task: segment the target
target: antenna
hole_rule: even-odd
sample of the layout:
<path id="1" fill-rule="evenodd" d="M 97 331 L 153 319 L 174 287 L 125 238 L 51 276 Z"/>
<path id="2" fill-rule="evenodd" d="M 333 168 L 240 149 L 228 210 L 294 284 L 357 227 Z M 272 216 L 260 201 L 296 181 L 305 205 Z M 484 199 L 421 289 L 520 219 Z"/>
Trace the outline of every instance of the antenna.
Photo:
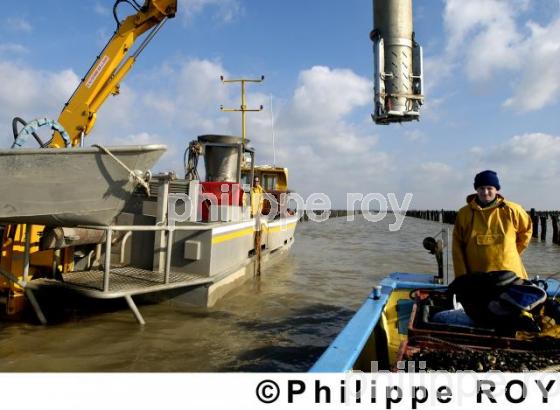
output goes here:
<path id="1" fill-rule="evenodd" d="M 276 167 L 276 160 L 275 141 L 275 133 L 274 124 L 273 103 L 273 98 L 271 93 L 270 95 L 270 113 L 271 123 L 272 137 L 273 157 L 273 166 Z"/>
<path id="2" fill-rule="evenodd" d="M 246 94 L 245 87 L 246 83 L 259 83 L 263 81 L 265 77 L 263 76 L 259 79 L 226 79 L 222 76 L 220 76 L 220 80 L 224 83 L 241 83 L 241 103 L 240 108 L 236 109 L 229 108 L 227 109 L 220 105 L 220 110 L 224 112 L 241 112 L 242 116 L 242 143 L 245 147 L 246 133 L 246 112 L 257 112 L 262 111 L 263 107 L 262 105 L 257 109 L 248 109 L 246 105 Z"/>

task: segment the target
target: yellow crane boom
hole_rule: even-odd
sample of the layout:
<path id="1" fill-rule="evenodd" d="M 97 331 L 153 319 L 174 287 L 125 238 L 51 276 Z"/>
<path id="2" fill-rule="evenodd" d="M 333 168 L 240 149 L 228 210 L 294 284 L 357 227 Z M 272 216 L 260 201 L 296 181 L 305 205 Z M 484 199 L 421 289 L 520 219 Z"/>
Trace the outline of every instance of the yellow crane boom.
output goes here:
<path id="1" fill-rule="evenodd" d="M 116 7 L 123 2 L 133 6 L 137 9 L 137 13 L 129 16 L 120 23 L 117 19 L 118 28 L 66 104 L 58 120 L 69 135 L 72 146 L 80 145 L 81 141 L 92 129 L 95 123 L 97 112 L 109 95 L 115 95 L 119 93 L 119 85 L 121 81 L 130 71 L 139 55 L 167 20 L 175 16 L 177 8 L 177 0 L 146 0 L 143 6 L 138 6 L 135 1 L 117 0 L 114 7 L 114 13 L 116 18 Z M 55 131 L 49 145 L 51 147 L 64 147 L 65 143 L 59 132 Z M 137 39 L 150 29 L 151 31 L 134 53 L 126 58 Z"/>

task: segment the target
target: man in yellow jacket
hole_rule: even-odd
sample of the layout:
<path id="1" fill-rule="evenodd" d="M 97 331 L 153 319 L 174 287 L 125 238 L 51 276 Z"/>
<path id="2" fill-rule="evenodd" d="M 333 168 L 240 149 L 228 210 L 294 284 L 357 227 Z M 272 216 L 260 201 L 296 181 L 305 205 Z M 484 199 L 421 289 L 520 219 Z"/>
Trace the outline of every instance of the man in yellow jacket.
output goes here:
<path id="1" fill-rule="evenodd" d="M 467 196 L 467 205 L 460 209 L 457 216 L 453 233 L 453 259 L 455 276 L 458 277 L 466 273 L 499 271 L 504 270 L 511 271 L 521 278 L 527 279 L 527 274 L 520 255 L 527 247 L 530 241 L 532 233 L 532 225 L 530 217 L 520 205 L 506 200 L 498 193 L 500 186 L 496 172 L 488 170 L 476 175 L 474 185 L 477 194 Z"/>
<path id="2" fill-rule="evenodd" d="M 258 214 L 262 213 L 263 206 L 264 192 L 265 192 L 261 185 L 258 177 L 255 177 L 253 186 L 251 189 L 251 212 L 252 216 L 256 216 Z"/>

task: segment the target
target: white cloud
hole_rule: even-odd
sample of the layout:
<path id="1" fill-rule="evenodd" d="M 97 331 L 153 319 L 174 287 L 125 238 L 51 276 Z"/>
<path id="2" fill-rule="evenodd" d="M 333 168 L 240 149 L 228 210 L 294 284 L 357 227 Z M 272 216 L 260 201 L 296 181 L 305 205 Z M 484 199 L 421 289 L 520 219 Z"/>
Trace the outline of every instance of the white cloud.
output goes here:
<path id="1" fill-rule="evenodd" d="M 31 69 L 20 64 L 7 61 L 0 61 L 0 78 L 6 79 L 0 83 L 0 133 L 3 147 L 11 141 L 11 118 L 19 116 L 27 120 L 45 116 L 53 118 L 57 118 L 65 102 L 79 82 L 77 74 L 70 70 L 65 70 L 58 72 L 50 72 Z"/>
<path id="2" fill-rule="evenodd" d="M 233 20 L 243 12 L 241 4 L 238 0 L 179 0 L 178 9 L 178 14 L 183 16 L 188 21 L 192 19 L 197 14 L 201 13 L 204 9 L 209 8 L 214 9 L 214 18 L 222 22 L 229 22 Z"/>
<path id="3" fill-rule="evenodd" d="M 432 99 L 427 97 L 441 82 L 442 79 L 450 78 L 451 75 L 458 70 L 457 66 L 458 66 L 457 62 L 453 61 L 451 55 L 442 54 L 436 56 L 424 57 L 424 93 L 426 97 L 425 103 L 428 103 Z"/>
<path id="4" fill-rule="evenodd" d="M 413 198 L 411 208 L 416 209 L 431 209 L 438 208 L 455 209 L 463 205 L 466 195 L 470 192 L 470 188 L 469 180 L 472 175 L 467 175 L 455 167 L 444 162 L 436 160 L 419 161 L 409 158 L 407 163 L 400 170 L 401 175 L 395 183 L 395 188 L 401 191 L 401 196 L 408 192 L 413 194 Z"/>
<path id="5" fill-rule="evenodd" d="M 531 170 L 539 163 L 544 163 L 548 168 L 551 164 L 545 162 L 555 160 L 560 154 L 560 137 L 556 137 L 548 134 L 540 133 L 530 133 L 516 136 L 501 144 L 487 149 L 480 147 L 474 147 L 473 152 L 479 155 L 482 160 L 493 161 L 499 162 L 503 164 L 513 164 L 515 167 L 521 161 L 527 161 L 531 162 Z M 522 172 L 531 172 L 529 169 Z"/>
<path id="6" fill-rule="evenodd" d="M 558 161 L 560 154 L 560 136 L 541 133 L 529 133 L 512 137 L 504 143 L 489 147 L 475 147 L 471 152 L 472 161 L 471 168 L 477 172 L 484 169 L 493 169 L 499 174 L 503 191 L 514 200 L 521 202 L 527 207 L 531 207 L 556 209 L 560 200 L 560 195 L 556 189 L 560 178 L 560 165 Z"/>
<path id="7" fill-rule="evenodd" d="M 196 59 L 188 59 L 175 64 L 165 64 L 150 77 L 157 86 L 154 90 L 144 91 L 141 99 L 148 111 L 160 117 L 169 124 L 173 124 L 174 129 L 184 134 L 194 136 L 205 133 L 230 133 L 239 134 L 238 115 L 220 113 L 219 107 L 222 103 L 226 107 L 239 107 L 239 92 L 237 87 L 223 85 L 220 80 L 221 75 L 229 76 L 227 70 L 218 62 Z M 162 82 L 162 77 L 170 80 Z M 252 93 L 249 100 L 252 101 Z"/>
<path id="8" fill-rule="evenodd" d="M 0 57 L 4 55 L 22 54 L 26 54 L 30 51 L 24 46 L 20 44 L 12 43 L 0 43 Z"/>
<path id="9" fill-rule="evenodd" d="M 296 113 L 301 113 L 308 122 L 310 118 L 315 121 L 320 120 L 324 122 L 337 121 L 356 107 L 369 104 L 371 96 L 371 85 L 370 81 L 357 75 L 349 69 L 332 69 L 322 66 L 315 66 L 310 69 L 301 72 L 299 78 L 299 85 L 294 94 L 294 108 Z"/>
<path id="10" fill-rule="evenodd" d="M 29 33 L 33 31 L 33 26 L 25 19 L 16 17 L 6 18 L 4 25 L 7 28 L 12 31 L 23 33 Z"/>
<path id="11" fill-rule="evenodd" d="M 458 67 L 464 67 L 468 78 L 472 83 L 485 84 L 499 76 L 508 75 L 512 77 L 513 95 L 504 102 L 504 106 L 513 108 L 519 111 L 540 109 L 558 101 L 558 91 L 560 91 L 560 78 L 557 74 L 557 68 L 560 63 L 560 16 L 557 11 L 548 24 L 540 25 L 527 19 L 525 15 L 534 0 L 470 0 L 466 2 L 462 0 L 445 0 L 444 21 L 448 37 L 447 45 L 444 55 L 432 58 L 439 67 L 447 67 L 447 70 L 438 71 L 439 74 L 451 74 Z"/>
<path id="12" fill-rule="evenodd" d="M 560 91 L 560 75 L 558 75 L 558 67 L 560 67 L 560 17 L 559 17 L 547 26 L 541 26 L 533 22 L 527 23 L 530 30 L 530 36 L 518 46 L 519 54 L 523 56 L 522 75 L 512 97 L 505 101 L 504 105 L 519 110 L 526 109 L 532 111 L 540 109 L 549 104 L 557 102 Z"/>
<path id="13" fill-rule="evenodd" d="M 502 188 L 501 192 L 508 199 L 521 204 L 528 209 L 532 207 L 539 209 L 557 209 L 560 202 L 560 195 L 556 189 L 560 178 L 560 165 L 557 160 L 560 155 L 560 136 L 541 133 L 528 133 L 511 137 L 501 144 L 486 146 L 476 146 L 442 160 L 436 159 L 418 161 L 409 157 L 399 170 L 400 177 L 393 179 L 394 188 L 402 193 L 410 191 L 414 195 L 412 207 L 416 209 L 427 209 L 439 207 L 454 209 L 464 205 L 466 196 L 475 192 L 473 186 L 474 176 L 483 170 L 490 169 L 498 173 Z"/>
<path id="14" fill-rule="evenodd" d="M 456 0 L 446 0 L 444 12 L 444 23 L 449 36 L 447 47 L 448 53 L 456 53 L 463 49 L 467 38 L 472 37 L 475 41 L 483 43 L 484 39 L 492 42 L 487 46 L 496 46 L 500 52 L 510 47 L 519 37 L 516 29 L 515 16 L 521 11 L 525 10 L 528 4 L 528 0 L 471 0 L 467 2 Z M 490 64 L 495 64 L 499 57 L 488 54 L 484 57 L 489 59 Z"/>
<path id="15" fill-rule="evenodd" d="M 390 190 L 390 180 L 386 176 L 393 168 L 394 161 L 390 155 L 380 150 L 377 145 L 378 139 L 372 132 L 373 128 L 369 120 L 363 124 L 351 122 L 350 115 L 370 105 L 371 82 L 348 69 L 334 69 L 322 66 L 316 66 L 300 72 L 297 86 L 290 101 L 284 101 L 277 111 L 278 161 L 293 169 L 292 176 L 293 188 L 306 195 L 312 192 L 324 192 L 331 195 L 336 206 L 345 206 L 345 193 L 350 192 L 380 192 Z M 263 129 L 261 134 L 270 135 L 270 130 Z"/>
<path id="16" fill-rule="evenodd" d="M 140 105 L 141 98 L 133 88 L 132 88 L 125 83 L 121 85 L 119 96 L 110 96 L 98 111 L 96 124 L 91 136 L 97 138 L 105 138 L 111 141 L 116 139 L 124 134 L 139 133 L 138 126 L 144 121 L 148 126 L 155 115 Z"/>

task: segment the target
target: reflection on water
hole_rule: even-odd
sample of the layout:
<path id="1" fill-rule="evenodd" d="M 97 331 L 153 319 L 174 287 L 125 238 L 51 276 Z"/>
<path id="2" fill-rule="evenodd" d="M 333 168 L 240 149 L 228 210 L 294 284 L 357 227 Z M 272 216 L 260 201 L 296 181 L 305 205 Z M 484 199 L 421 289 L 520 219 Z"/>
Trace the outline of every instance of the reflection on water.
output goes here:
<path id="1" fill-rule="evenodd" d="M 144 328 L 137 325 L 131 314 L 124 306 L 96 308 L 65 309 L 65 319 L 47 327 L 28 324 L 0 323 L 0 371 L 306 371 L 319 356 L 360 305 L 372 287 L 385 275 L 393 271 L 434 272 L 436 260 L 422 248 L 422 239 L 439 231 L 441 225 L 408 217 L 399 232 L 389 232 L 387 224 L 393 222 L 389 216 L 387 222 L 369 223 L 360 218 L 351 223 L 340 217 L 318 225 L 310 222 L 298 225 L 295 244 L 290 252 L 264 268 L 262 277 L 248 282 L 231 293 L 210 310 L 187 308 L 176 299 L 156 305 L 142 306 L 141 310 L 148 323 Z M 556 264 L 560 251 L 559 246 L 534 240 L 524 257 L 528 271 L 532 273 L 550 274 L 559 270 Z"/>

